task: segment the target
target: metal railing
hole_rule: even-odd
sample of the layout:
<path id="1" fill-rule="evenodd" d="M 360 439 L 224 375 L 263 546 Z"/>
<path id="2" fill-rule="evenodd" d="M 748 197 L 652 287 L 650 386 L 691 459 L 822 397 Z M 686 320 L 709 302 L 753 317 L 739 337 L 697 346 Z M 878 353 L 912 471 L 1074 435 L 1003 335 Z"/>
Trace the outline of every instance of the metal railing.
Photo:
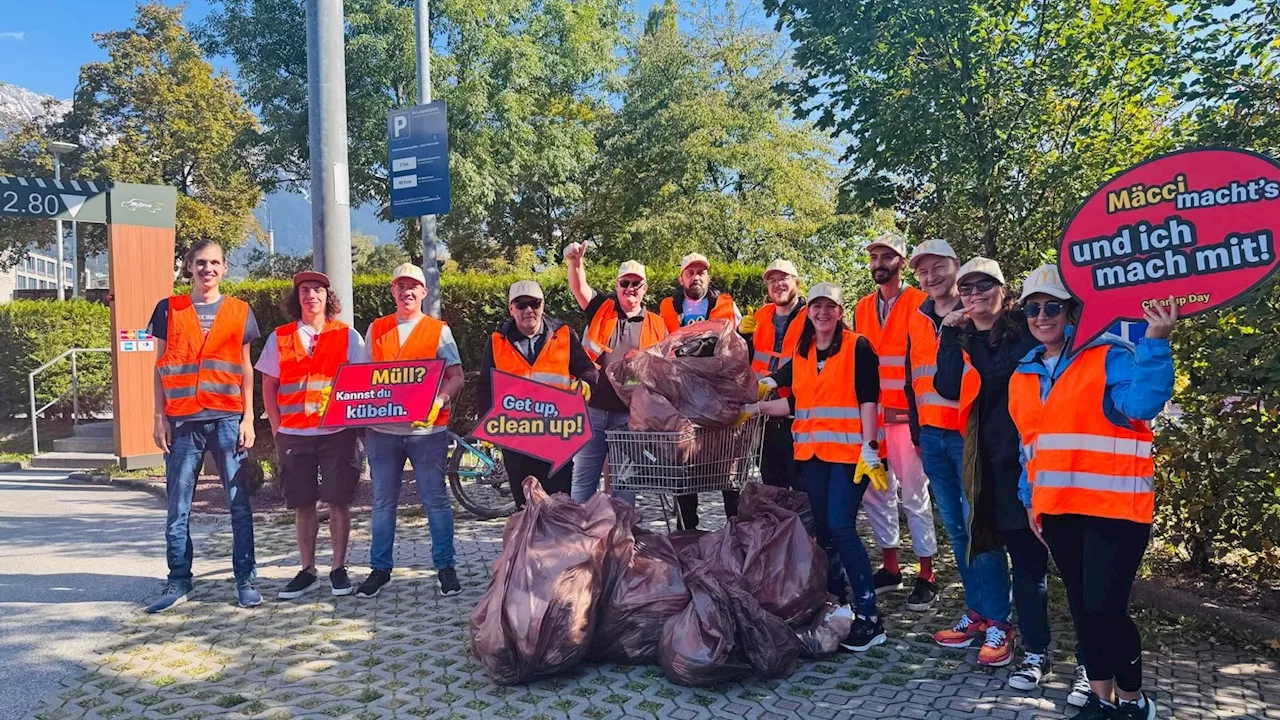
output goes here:
<path id="1" fill-rule="evenodd" d="M 110 353 L 110 348 L 71 348 L 28 374 L 28 378 L 30 401 L 33 448 L 33 454 L 38 455 L 40 452 L 39 447 L 37 421 L 40 414 L 64 398 L 68 392 L 63 393 L 38 409 L 36 405 L 35 380 L 36 376 L 69 356 L 71 360 L 71 386 L 69 391 L 72 397 L 72 420 L 73 424 L 79 423 L 79 388 L 77 362 L 77 353 Z"/>

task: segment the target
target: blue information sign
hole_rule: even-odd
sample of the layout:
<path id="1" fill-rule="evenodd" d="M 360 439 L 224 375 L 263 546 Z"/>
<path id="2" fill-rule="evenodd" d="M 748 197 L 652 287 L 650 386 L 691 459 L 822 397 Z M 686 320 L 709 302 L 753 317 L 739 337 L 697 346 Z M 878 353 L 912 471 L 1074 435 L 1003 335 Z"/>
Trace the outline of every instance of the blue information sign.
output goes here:
<path id="1" fill-rule="evenodd" d="M 1148 325 L 1144 322 L 1121 321 L 1115 324 L 1108 332 L 1116 335 L 1136 345 L 1140 339 L 1144 337 Z"/>
<path id="2" fill-rule="evenodd" d="M 390 214 L 393 219 L 448 213 L 450 206 L 449 153 L 446 105 L 443 100 L 392 112 L 388 116 L 389 177 L 390 191 Z"/>

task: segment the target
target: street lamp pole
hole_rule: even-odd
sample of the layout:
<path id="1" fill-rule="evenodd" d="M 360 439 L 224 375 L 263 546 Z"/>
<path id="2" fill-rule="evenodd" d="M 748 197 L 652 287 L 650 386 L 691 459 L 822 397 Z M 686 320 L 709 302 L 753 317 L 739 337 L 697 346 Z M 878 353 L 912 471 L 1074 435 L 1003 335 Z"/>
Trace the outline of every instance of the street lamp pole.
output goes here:
<path id="1" fill-rule="evenodd" d="M 421 223 L 423 250 L 422 269 L 425 277 L 427 293 L 424 303 L 423 312 L 435 318 L 440 318 L 440 277 L 437 259 L 437 215 L 425 215 L 420 218 Z M 419 104 L 432 103 L 432 88 L 430 70 L 430 14 L 427 0 L 414 0 L 416 51 L 416 67 L 418 84 Z"/>
<path id="2" fill-rule="evenodd" d="M 55 277 L 57 289 L 57 298 L 60 302 L 65 300 L 64 240 L 62 219 L 55 219 L 55 230 L 57 263 Z M 54 158 L 55 182 L 60 184 L 61 155 L 74 150 L 79 146 L 71 143 L 56 141 L 51 141 L 48 147 Z"/>

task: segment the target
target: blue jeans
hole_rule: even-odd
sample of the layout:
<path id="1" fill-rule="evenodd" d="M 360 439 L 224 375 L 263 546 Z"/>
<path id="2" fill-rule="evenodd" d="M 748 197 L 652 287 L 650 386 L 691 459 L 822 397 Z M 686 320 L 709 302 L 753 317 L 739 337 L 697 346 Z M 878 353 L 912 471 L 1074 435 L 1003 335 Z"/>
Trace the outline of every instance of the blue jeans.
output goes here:
<path id="1" fill-rule="evenodd" d="M 1010 611 L 1010 586 L 1009 571 L 1004 550 L 998 549 L 981 554 L 970 562 L 968 556 L 969 535 L 968 526 L 971 516 L 971 507 L 964 491 L 963 472 L 964 438 L 957 432 L 923 425 L 920 431 L 920 443 L 925 471 L 929 479 L 933 498 L 951 543 L 957 567 L 964 589 L 966 605 L 982 618 L 1004 622 L 1008 620 Z"/>
<path id="2" fill-rule="evenodd" d="M 432 559 L 436 570 L 454 567 L 454 519 L 452 506 L 445 484 L 445 468 L 449 438 L 445 431 L 424 435 L 395 435 L 369 430 L 365 437 L 373 488 L 371 569 L 389 572 L 393 569 L 393 554 L 399 497 L 406 459 L 411 462 L 419 496 L 424 508 L 432 544 Z"/>
<path id="3" fill-rule="evenodd" d="M 192 584 L 193 545 L 190 537 L 189 524 L 193 496 L 200 468 L 206 451 L 212 455 L 227 495 L 233 536 L 232 565 L 237 581 L 256 577 L 252 513 L 246 475 L 243 471 L 248 454 L 238 450 L 240 416 L 213 420 L 185 422 L 172 428 L 169 452 L 165 455 L 167 500 L 166 551 L 170 580 Z"/>
<path id="4" fill-rule="evenodd" d="M 1013 580 L 1013 594 L 1017 615 L 1017 624 L 1024 648 L 1028 652 L 1040 654 L 1047 651 L 1051 638 L 1048 614 L 1047 572 L 1049 555 L 1048 550 L 1029 528 L 1010 531 L 1001 531 L 1001 538 L 1011 560 Z"/>
<path id="5" fill-rule="evenodd" d="M 856 529 L 856 515 L 869 482 L 854 484 L 851 469 L 848 465 L 813 459 L 800 462 L 800 472 L 813 512 L 817 543 L 824 548 L 835 548 L 852 587 L 853 606 L 856 613 L 866 616 L 876 616 L 877 612 L 873 573 L 869 558 Z"/>
<path id="6" fill-rule="evenodd" d="M 574 459 L 571 496 L 575 501 L 584 502 L 588 500 L 598 491 L 601 474 L 608 457 L 606 430 L 627 425 L 630 414 L 623 412 L 614 412 L 588 407 L 588 419 L 593 431 L 593 438 L 580 449 Z M 631 492 L 622 491 L 611 493 L 615 497 L 634 505 L 636 495 Z"/>

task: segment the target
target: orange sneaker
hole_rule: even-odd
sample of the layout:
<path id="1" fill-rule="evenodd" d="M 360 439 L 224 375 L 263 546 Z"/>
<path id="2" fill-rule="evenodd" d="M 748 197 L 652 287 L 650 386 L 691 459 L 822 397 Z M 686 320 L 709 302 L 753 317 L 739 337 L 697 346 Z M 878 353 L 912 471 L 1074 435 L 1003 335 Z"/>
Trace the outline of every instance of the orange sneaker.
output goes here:
<path id="1" fill-rule="evenodd" d="M 974 640 L 985 637 L 989 621 L 983 619 L 970 609 L 965 613 L 954 627 L 938 631 L 933 634 L 934 642 L 940 646 L 950 648 L 968 648 Z"/>
<path id="2" fill-rule="evenodd" d="M 991 622 L 986 631 L 986 637 L 978 655 L 978 663 L 982 665 L 997 667 L 1008 665 L 1012 661 L 1015 631 L 1009 623 L 997 622 Z"/>

